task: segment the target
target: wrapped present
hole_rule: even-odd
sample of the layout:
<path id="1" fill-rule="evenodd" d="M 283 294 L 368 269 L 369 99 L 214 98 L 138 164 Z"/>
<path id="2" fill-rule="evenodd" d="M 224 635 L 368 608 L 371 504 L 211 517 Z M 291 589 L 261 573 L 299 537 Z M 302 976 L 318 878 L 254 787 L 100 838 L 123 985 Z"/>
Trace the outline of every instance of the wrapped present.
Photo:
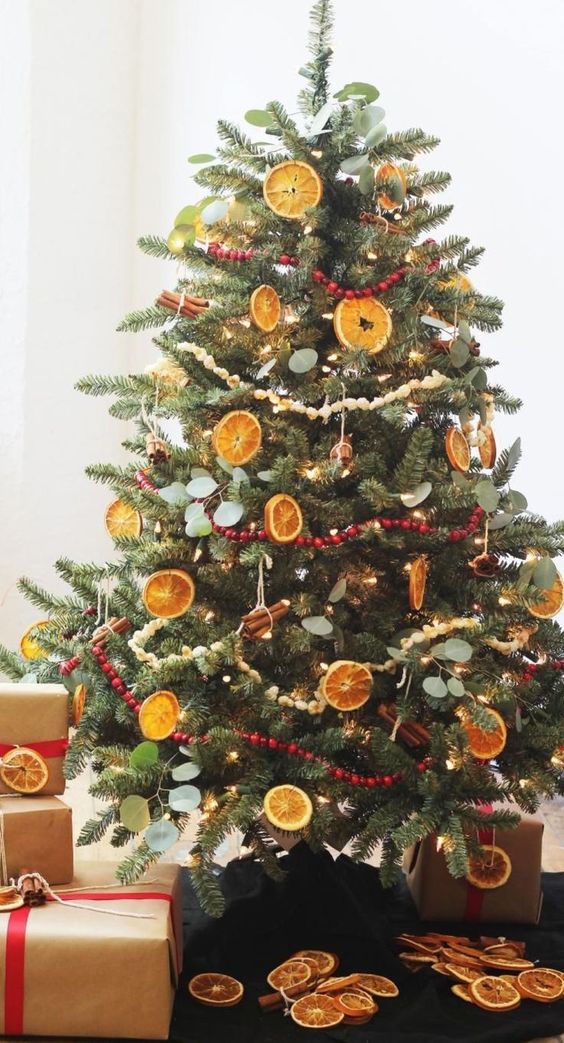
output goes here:
<path id="1" fill-rule="evenodd" d="M 43 795 L 63 794 L 65 787 L 63 766 L 67 745 L 68 732 L 69 696 L 64 686 L 55 684 L 2 683 L 0 687 L 0 793 L 24 792 L 29 779 L 29 792 L 39 792 Z M 33 758 L 26 754 L 18 755 L 13 752 L 19 747 L 31 752 L 39 762 L 34 765 Z M 23 757 L 23 772 L 18 769 Z"/>
<path id="2" fill-rule="evenodd" d="M 5 968 L 0 976 L 0 1034 L 15 1037 L 22 1035 L 72 1037 L 167 1039 L 173 1003 L 182 961 L 181 884 L 179 866 L 159 863 L 134 885 L 123 887 L 116 882 L 113 863 L 79 863 L 76 876 L 69 888 L 55 890 L 56 898 L 32 909 L 28 905 L 0 915 L 0 967 Z"/>
<path id="3" fill-rule="evenodd" d="M 493 887 L 477 886 L 465 879 L 455 879 L 449 874 L 440 838 L 429 836 L 406 852 L 404 863 L 408 886 L 417 908 L 420 919 L 426 921 L 453 921 L 537 924 L 542 907 L 541 866 L 543 823 L 529 816 L 524 816 L 515 830 L 479 829 L 478 836 L 479 843 L 502 849 L 501 860 L 508 855 L 510 871 L 505 882 Z M 486 855 L 486 872 L 490 855 Z"/>
<path id="4" fill-rule="evenodd" d="M 25 870 L 37 871 L 52 884 L 62 884 L 70 882 L 73 876 L 73 856 L 72 813 L 70 807 L 55 797 L 44 797 L 0 796 L 0 884 L 6 885 L 11 877 L 17 877 Z"/>

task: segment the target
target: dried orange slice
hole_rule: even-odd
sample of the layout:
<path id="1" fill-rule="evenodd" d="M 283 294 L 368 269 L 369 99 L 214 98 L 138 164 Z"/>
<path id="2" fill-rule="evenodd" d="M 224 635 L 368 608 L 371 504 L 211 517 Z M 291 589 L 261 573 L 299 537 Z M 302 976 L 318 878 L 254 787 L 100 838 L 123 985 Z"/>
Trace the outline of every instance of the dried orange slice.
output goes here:
<path id="1" fill-rule="evenodd" d="M 268 984 L 275 990 L 286 990 L 309 982 L 313 976 L 311 966 L 302 961 L 292 959 L 285 962 L 277 967 L 268 974 L 267 979 Z"/>
<path id="2" fill-rule="evenodd" d="M 436 954 L 428 954 L 418 953 L 411 951 L 405 951 L 398 954 L 399 958 L 406 964 L 422 966 L 425 964 L 435 964 L 436 960 Z"/>
<path id="3" fill-rule="evenodd" d="M 407 185 L 407 180 L 405 172 L 400 168 L 390 163 L 385 163 L 380 166 L 376 173 L 375 179 L 376 189 L 378 185 L 393 179 L 399 181 L 401 188 L 401 192 L 402 198 L 398 200 L 387 194 L 385 190 L 377 194 L 377 200 L 379 205 L 386 210 L 392 210 L 398 208 L 402 203 L 406 193 Z"/>
<path id="4" fill-rule="evenodd" d="M 106 530 L 112 538 L 135 538 L 141 535 L 143 527 L 143 520 L 141 514 L 133 507 L 118 499 L 110 504 L 105 513 L 105 524 Z"/>
<path id="5" fill-rule="evenodd" d="M 73 695 L 71 709 L 72 720 L 74 725 L 78 727 L 83 714 L 87 692 L 86 685 L 83 683 L 79 683 L 76 687 Z"/>
<path id="6" fill-rule="evenodd" d="M 276 165 L 268 173 L 263 184 L 263 194 L 265 202 L 273 212 L 279 216 L 294 220 L 302 218 L 307 209 L 318 205 L 322 197 L 323 191 L 323 184 L 317 172 L 306 162 L 291 160 Z"/>
<path id="7" fill-rule="evenodd" d="M 23 794 L 32 794 L 37 793 L 43 789 L 48 781 L 49 771 L 46 763 L 42 756 L 34 750 L 24 747 L 16 747 L 2 755 L 0 762 L 0 777 L 5 785 L 15 792 Z"/>
<path id="8" fill-rule="evenodd" d="M 537 618 L 551 618 L 557 615 L 564 606 L 564 582 L 559 572 L 552 586 L 552 587 L 542 592 L 542 598 L 536 603 L 528 607 L 528 611 Z"/>
<path id="9" fill-rule="evenodd" d="M 506 1011 L 518 1007 L 521 1001 L 521 997 L 515 986 L 497 977 L 485 975 L 469 983 L 468 989 L 474 1003 L 487 1010 L 494 1011 Z"/>
<path id="10" fill-rule="evenodd" d="M 358 984 L 361 975 L 356 973 L 345 976 L 332 977 L 321 983 L 317 987 L 316 991 L 319 993 L 325 993 L 330 994 L 339 993 L 349 989 L 355 988 Z"/>
<path id="11" fill-rule="evenodd" d="M 467 735 L 470 753 L 475 757 L 482 760 L 493 759 L 502 752 L 505 746 L 507 737 L 507 730 L 503 719 L 499 713 L 491 708 L 487 708 L 488 715 L 495 719 L 496 725 L 495 730 L 487 731 L 469 720 L 463 721 L 462 725 Z"/>
<path id="12" fill-rule="evenodd" d="M 344 1012 L 338 1011 L 332 998 L 326 995 L 316 993 L 309 996 L 302 997 L 293 1003 L 291 1009 L 291 1017 L 299 1026 L 307 1028 L 318 1029 L 331 1027 L 340 1023 L 345 1017 Z"/>
<path id="13" fill-rule="evenodd" d="M 448 429 L 445 438 L 445 450 L 449 461 L 452 467 L 459 472 L 464 473 L 468 471 L 470 466 L 471 458 L 470 446 L 464 434 L 459 428 L 453 426 Z"/>
<path id="14" fill-rule="evenodd" d="M 464 273 L 459 272 L 452 275 L 449 279 L 440 281 L 438 285 L 442 289 L 452 289 L 466 293 L 471 293 L 475 288 L 470 280 Z"/>
<path id="15" fill-rule="evenodd" d="M 445 964 L 445 971 L 452 977 L 463 983 L 468 983 L 484 975 L 483 967 L 480 971 L 474 967 L 466 966 L 456 963 L 450 962 Z"/>
<path id="16" fill-rule="evenodd" d="M 483 467 L 487 469 L 492 469 L 496 461 L 497 451 L 495 438 L 493 431 L 490 427 L 484 427 L 479 423 L 478 428 L 485 436 L 485 441 L 479 445 L 478 449 L 481 462 Z"/>
<path id="17" fill-rule="evenodd" d="M 330 706 L 341 711 L 351 711 L 357 709 L 366 703 L 370 696 L 372 688 L 372 675 L 368 667 L 363 664 L 348 660 L 337 660 L 331 664 L 321 680 L 320 690 L 323 697 Z"/>
<path id="18" fill-rule="evenodd" d="M 442 962 L 439 962 L 432 965 L 432 970 L 445 976 L 451 977 L 450 972 L 446 969 L 447 967 L 446 963 Z"/>
<path id="19" fill-rule="evenodd" d="M 173 692 L 166 690 L 159 690 L 146 698 L 141 706 L 139 714 L 139 726 L 145 738 L 157 741 L 165 739 L 175 730 L 180 711 L 180 707 L 177 697 Z"/>
<path id="20" fill-rule="evenodd" d="M 509 971 L 514 971 L 518 973 L 525 970 L 534 968 L 534 963 L 527 959 L 516 957 L 509 958 L 503 957 L 490 957 L 482 961 L 489 967 L 493 967 L 500 970 Z"/>
<path id="21" fill-rule="evenodd" d="M 494 889 L 504 885 L 510 877 L 512 869 L 510 858 L 503 849 L 494 845 L 486 844 L 481 846 L 479 855 L 470 855 L 469 860 L 469 868 L 466 878 L 468 882 L 481 889 Z M 513 965 L 512 959 L 501 957 L 483 955 L 482 963 L 491 966 L 495 965 L 511 969 Z"/>
<path id="22" fill-rule="evenodd" d="M 318 975 L 325 978 L 333 974 L 339 965 L 339 957 L 333 953 L 320 950 L 301 950 L 293 954 L 293 959 L 312 959 L 317 967 Z"/>
<path id="23" fill-rule="evenodd" d="M 273 496 L 267 502 L 264 509 L 264 527 L 268 537 L 271 541 L 280 544 L 292 543 L 300 533 L 303 526 L 303 516 L 300 506 L 292 496 L 280 493 Z"/>
<path id="24" fill-rule="evenodd" d="M 534 968 L 522 972 L 517 976 L 516 987 L 522 996 L 536 1001 L 548 1003 L 561 999 L 564 994 L 564 981 L 561 975 L 548 968 Z"/>
<path id="25" fill-rule="evenodd" d="M 373 298 L 355 298 L 350 300 L 346 299 L 341 300 L 334 311 L 333 324 L 335 333 L 339 341 L 344 348 L 360 348 L 372 353 L 378 353 L 386 346 L 392 331 L 392 321 L 390 313 L 381 303 Z"/>
<path id="26" fill-rule="evenodd" d="M 412 563 L 409 575 L 409 604 L 411 609 L 417 610 L 421 609 L 424 599 L 427 576 L 427 564 L 425 556 L 420 556 Z"/>
<path id="27" fill-rule="evenodd" d="M 251 412 L 244 410 L 228 412 L 216 426 L 213 433 L 213 446 L 217 454 L 234 466 L 241 466 L 254 457 L 261 447 L 262 441 L 262 432 L 260 423 Z"/>
<path id="28" fill-rule="evenodd" d="M 278 829 L 292 832 L 304 829 L 311 819 L 313 811 L 312 803 L 308 795 L 301 788 L 288 784 L 283 784 L 270 789 L 264 797 L 264 812 L 269 822 Z"/>
<path id="29" fill-rule="evenodd" d="M 280 319 L 281 311 L 281 306 L 280 299 L 275 289 L 271 285 L 264 284 L 256 288 L 252 294 L 250 300 L 250 316 L 253 322 L 258 328 L 264 332 L 272 332 L 276 327 Z"/>
<path id="30" fill-rule="evenodd" d="M 145 607 L 152 616 L 169 619 L 176 618 L 187 612 L 192 605 L 195 595 L 195 585 L 191 576 L 183 570 L 175 568 L 160 570 L 149 576 L 145 583 L 142 594 L 142 599 Z"/>
<path id="31" fill-rule="evenodd" d="M 199 973 L 188 982 L 188 991 L 193 998 L 204 1005 L 219 1007 L 230 1007 L 239 1003 L 243 997 L 244 989 L 242 983 L 230 976 L 218 973 Z"/>
<path id="32" fill-rule="evenodd" d="M 477 958 L 466 954 L 457 950 L 446 947 L 443 950 L 443 959 L 449 963 L 471 968 L 478 969 L 482 967 L 483 963 L 481 955 Z"/>
<path id="33" fill-rule="evenodd" d="M 381 997 L 393 998 L 399 996 L 399 988 L 391 979 L 377 974 L 367 973 L 361 973 L 358 977 L 358 985 L 366 991 L 376 996 Z"/>
<path id="34" fill-rule="evenodd" d="M 50 620 L 39 620 L 28 627 L 25 631 L 20 641 L 20 651 L 23 657 L 28 660 L 35 660 L 44 658 L 49 654 L 46 650 L 42 648 L 32 635 L 35 630 L 39 628 L 43 628 L 49 626 Z"/>
<path id="35" fill-rule="evenodd" d="M 353 1018 L 362 1017 L 376 1013 L 378 1009 L 377 1005 L 368 994 L 361 991 L 346 991 L 334 997 L 333 1001 L 337 1009 L 347 1016 Z"/>
<path id="36" fill-rule="evenodd" d="M 457 984 L 451 987 L 451 992 L 459 998 L 460 998 L 467 1002 L 472 1003 L 474 1002 L 467 985 L 461 984 Z"/>

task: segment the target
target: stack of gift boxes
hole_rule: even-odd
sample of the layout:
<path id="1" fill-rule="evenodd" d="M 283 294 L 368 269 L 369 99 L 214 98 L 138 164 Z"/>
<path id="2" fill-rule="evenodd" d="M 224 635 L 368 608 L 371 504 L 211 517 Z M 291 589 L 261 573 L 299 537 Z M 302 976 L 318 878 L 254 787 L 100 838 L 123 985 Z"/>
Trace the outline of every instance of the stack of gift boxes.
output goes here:
<path id="1" fill-rule="evenodd" d="M 182 960 L 182 933 L 180 871 L 176 865 L 157 865 L 151 874 L 131 886 L 121 886 L 116 877 L 116 864 L 105 862 L 80 862 L 74 867 L 71 808 L 59 798 L 66 788 L 63 769 L 68 737 L 69 693 L 60 685 L 0 684 L 0 1034 L 11 1038 L 23 1035 L 81 1037 L 166 1039 Z M 45 880 L 46 902 L 29 883 L 34 873 Z M 26 875 L 19 892 L 13 886 Z"/>

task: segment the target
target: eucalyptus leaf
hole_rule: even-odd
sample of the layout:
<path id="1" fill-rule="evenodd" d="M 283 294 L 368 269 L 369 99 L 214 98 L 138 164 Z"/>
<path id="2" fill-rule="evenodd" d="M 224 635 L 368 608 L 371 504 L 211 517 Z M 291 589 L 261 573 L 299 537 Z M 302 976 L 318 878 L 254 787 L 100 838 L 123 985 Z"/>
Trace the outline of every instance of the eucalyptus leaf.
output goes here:
<path id="1" fill-rule="evenodd" d="M 201 519 L 205 517 L 205 511 L 202 503 L 196 503 L 192 502 L 185 508 L 184 518 L 187 523 L 196 519 Z"/>
<path id="2" fill-rule="evenodd" d="M 175 482 L 170 485 L 159 490 L 160 498 L 171 506 L 180 507 L 185 506 L 188 502 L 189 498 L 186 489 L 185 485 L 180 482 Z"/>
<path id="3" fill-rule="evenodd" d="M 483 368 L 477 366 L 477 371 L 472 379 L 472 383 L 474 387 L 478 390 L 485 390 L 488 384 L 488 380 L 487 373 Z"/>
<path id="4" fill-rule="evenodd" d="M 266 110 L 252 109 L 246 112 L 244 117 L 247 123 L 257 127 L 269 127 L 273 119 L 272 113 Z"/>
<path id="5" fill-rule="evenodd" d="M 340 578 L 331 590 L 328 596 L 328 601 L 335 604 L 345 596 L 347 588 L 347 582 L 346 578 Z"/>
<path id="6" fill-rule="evenodd" d="M 186 487 L 188 494 L 195 498 L 200 499 L 210 496 L 218 488 L 217 483 L 212 477 L 202 477 L 191 480 Z"/>
<path id="7" fill-rule="evenodd" d="M 360 81 L 354 81 L 347 84 L 340 90 L 333 95 L 336 98 L 341 101 L 345 101 L 354 98 L 362 98 L 368 103 L 375 101 L 379 96 L 379 90 L 371 84 Z"/>
<path id="8" fill-rule="evenodd" d="M 495 531 L 501 529 L 514 522 L 514 515 L 506 512 L 501 512 L 489 520 L 489 531 Z"/>
<path id="9" fill-rule="evenodd" d="M 459 337 L 452 345 L 449 351 L 449 357 L 452 364 L 457 368 L 463 367 L 470 355 L 469 349 L 466 343 Z"/>
<path id="10" fill-rule="evenodd" d="M 469 488 L 470 484 L 469 480 L 462 473 L 455 470 L 451 470 L 451 478 L 454 485 L 460 489 L 465 491 Z"/>
<path id="11" fill-rule="evenodd" d="M 547 590 L 551 588 L 558 575 L 556 567 L 552 559 L 549 557 L 544 556 L 537 562 L 532 578 L 533 582 L 536 587 L 543 590 Z"/>
<path id="12" fill-rule="evenodd" d="M 146 828 L 151 822 L 148 802 L 145 798 L 138 795 L 129 795 L 122 802 L 119 809 L 120 820 L 127 830 L 135 833 L 140 832 Z"/>
<path id="13" fill-rule="evenodd" d="M 445 660 L 449 658 L 446 652 L 445 646 L 445 642 L 441 642 L 434 645 L 432 645 L 429 650 L 429 654 L 436 658 L 441 660 Z"/>
<path id="14" fill-rule="evenodd" d="M 172 810 L 186 813 L 192 811 L 199 806 L 201 799 L 201 793 L 196 787 L 189 785 L 184 785 L 173 789 L 169 793 L 168 804 Z"/>
<path id="15" fill-rule="evenodd" d="M 458 337 L 463 340 L 466 344 L 470 344 L 473 338 L 471 330 L 467 320 L 461 319 L 458 324 Z"/>
<path id="16" fill-rule="evenodd" d="M 451 638 L 445 641 L 445 651 L 449 659 L 455 662 L 467 662 L 472 658 L 473 652 L 473 648 L 471 644 L 463 639 L 455 638 Z"/>
<path id="17" fill-rule="evenodd" d="M 404 650 L 397 648 L 393 646 L 387 646 L 387 652 L 391 658 L 397 661 L 406 661 L 406 653 Z"/>
<path id="18" fill-rule="evenodd" d="M 262 365 L 256 375 L 256 379 L 259 380 L 268 374 L 275 365 L 277 361 L 275 357 L 270 359 Z"/>
<path id="19" fill-rule="evenodd" d="M 382 122 L 369 130 L 365 137 L 365 144 L 369 149 L 376 148 L 384 140 L 387 134 L 387 128 Z"/>
<path id="20" fill-rule="evenodd" d="M 266 482 L 270 482 L 273 477 L 273 472 L 270 470 L 262 470 L 264 471 L 257 472 L 257 476 L 261 481 Z"/>
<path id="21" fill-rule="evenodd" d="M 367 105 L 358 110 L 353 120 L 353 127 L 360 135 L 365 136 L 384 119 L 385 114 L 385 110 L 379 106 Z"/>
<path id="22" fill-rule="evenodd" d="M 187 522 L 185 528 L 186 535 L 192 538 L 200 538 L 211 535 L 213 529 L 211 521 L 205 515 L 203 516 L 194 518 Z"/>
<path id="23" fill-rule="evenodd" d="M 334 108 L 334 101 L 328 101 L 318 110 L 313 119 L 308 130 L 308 137 L 316 137 L 324 128 Z"/>
<path id="24" fill-rule="evenodd" d="M 447 687 L 450 694 L 457 698 L 461 698 L 465 693 L 465 687 L 463 683 L 459 678 L 452 677 L 447 680 Z"/>
<path id="25" fill-rule="evenodd" d="M 249 483 L 250 479 L 247 473 L 243 468 L 239 467 L 234 467 L 232 476 L 234 482 L 241 483 Z"/>
<path id="26" fill-rule="evenodd" d="M 172 778 L 178 782 L 186 782 L 198 776 L 201 772 L 201 768 L 193 762 L 188 762 L 177 766 L 172 771 Z"/>
<path id="27" fill-rule="evenodd" d="M 372 195 L 374 190 L 374 169 L 370 164 L 366 164 L 361 169 L 359 173 L 359 180 L 358 185 L 360 192 L 364 195 Z"/>
<path id="28" fill-rule="evenodd" d="M 368 164 L 368 153 L 349 157 L 342 161 L 340 169 L 346 174 L 355 175 L 359 174 L 363 167 Z"/>
<path id="29" fill-rule="evenodd" d="M 222 199 L 218 199 L 207 205 L 201 212 L 201 220 L 207 225 L 213 225 L 223 219 L 226 215 L 228 210 L 229 204 L 228 200 Z"/>
<path id="30" fill-rule="evenodd" d="M 316 364 L 318 359 L 318 354 L 313 348 L 304 348 L 293 352 L 288 363 L 289 369 L 296 374 L 302 374 L 307 372 L 313 368 Z"/>
<path id="31" fill-rule="evenodd" d="M 194 164 L 202 164 L 214 161 L 216 157 L 212 154 L 206 153 L 202 153 L 200 154 L 195 154 L 189 157 L 188 158 L 188 162 Z"/>
<path id="32" fill-rule="evenodd" d="M 499 503 L 500 495 L 490 478 L 484 478 L 477 483 L 475 488 L 476 498 L 479 505 L 488 513 L 495 511 Z"/>
<path id="33" fill-rule="evenodd" d="M 210 472 L 205 468 L 197 466 L 192 466 L 190 473 L 192 478 L 201 477 L 211 477 Z"/>
<path id="34" fill-rule="evenodd" d="M 436 316 L 430 315 L 423 315 L 419 318 L 422 324 L 448 332 L 452 332 L 452 324 L 448 323 Z"/>
<path id="35" fill-rule="evenodd" d="M 233 472 L 233 465 L 220 456 L 216 456 L 216 461 L 221 468 L 227 473 L 231 475 Z"/>
<path id="36" fill-rule="evenodd" d="M 195 755 L 195 751 L 194 747 L 184 745 L 180 745 L 178 748 L 180 753 L 185 756 L 192 759 Z"/>
<path id="37" fill-rule="evenodd" d="M 182 225 L 193 225 L 199 215 L 198 208 L 194 205 L 187 205 L 177 215 L 174 222 L 175 227 Z"/>
<path id="38" fill-rule="evenodd" d="M 529 585 L 536 567 L 537 561 L 536 560 L 530 560 L 523 562 L 519 569 L 519 578 L 517 586 L 520 591 L 524 591 Z"/>
<path id="39" fill-rule="evenodd" d="M 439 675 L 425 678 L 422 686 L 424 691 L 433 698 L 440 699 L 445 697 L 448 691 L 447 686 Z"/>
<path id="40" fill-rule="evenodd" d="M 130 754 L 129 759 L 129 765 L 133 768 L 141 769 L 152 766 L 158 762 L 159 756 L 159 752 L 157 744 L 151 741 L 144 741 L 137 746 Z"/>
<path id="41" fill-rule="evenodd" d="M 144 839 L 148 847 L 152 850 L 158 852 L 162 852 L 166 850 L 179 839 L 180 833 L 177 827 L 169 820 L 163 817 L 159 820 L 151 824 L 145 832 Z"/>
<path id="42" fill-rule="evenodd" d="M 297 74 L 305 78 L 312 79 L 314 75 L 312 70 L 307 67 L 300 67 Z"/>
<path id="43" fill-rule="evenodd" d="M 430 494 L 432 490 L 432 484 L 427 481 L 421 483 L 408 492 L 401 493 L 400 498 L 404 505 L 409 508 L 414 507 L 423 502 Z"/>
<path id="44" fill-rule="evenodd" d="M 231 527 L 237 524 L 244 515 L 245 511 L 242 503 L 234 501 L 223 501 L 214 512 L 213 519 L 217 525 Z"/>
<path id="45" fill-rule="evenodd" d="M 301 624 L 305 630 L 317 636 L 327 636 L 333 632 L 333 625 L 327 617 L 323 616 L 313 616 L 302 619 Z"/>
<path id="46" fill-rule="evenodd" d="M 406 193 L 404 182 L 398 175 L 393 175 L 386 178 L 386 195 L 390 197 L 397 206 L 401 205 L 404 201 Z"/>
<path id="47" fill-rule="evenodd" d="M 512 507 L 517 511 L 523 511 L 527 509 L 528 503 L 527 498 L 521 492 L 511 489 L 508 494 Z"/>
<path id="48" fill-rule="evenodd" d="M 176 256 L 180 255 L 183 251 L 185 245 L 192 245 L 196 237 L 194 226 L 183 225 L 173 228 L 167 239 L 167 246 L 169 251 Z"/>

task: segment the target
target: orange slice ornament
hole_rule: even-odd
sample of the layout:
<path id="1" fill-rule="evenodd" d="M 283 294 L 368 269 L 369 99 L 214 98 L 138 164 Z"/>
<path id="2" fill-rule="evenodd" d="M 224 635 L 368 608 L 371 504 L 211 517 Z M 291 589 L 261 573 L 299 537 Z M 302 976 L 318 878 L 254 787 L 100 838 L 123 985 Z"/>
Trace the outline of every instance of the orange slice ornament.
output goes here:
<path id="1" fill-rule="evenodd" d="M 301 950 L 293 954 L 293 958 L 299 960 L 304 958 L 313 960 L 317 967 L 317 972 L 320 977 L 326 978 L 334 974 L 339 965 L 339 959 L 337 955 L 330 952 L 319 950 Z"/>
<path id="2" fill-rule="evenodd" d="M 309 208 L 317 206 L 322 198 L 323 190 L 323 184 L 317 172 L 306 162 L 291 160 L 276 165 L 268 173 L 263 184 L 263 197 L 268 207 L 279 216 L 294 220 L 301 219 Z"/>
<path id="3" fill-rule="evenodd" d="M 261 331 L 269 333 L 275 329 L 280 319 L 281 311 L 281 304 L 280 299 L 275 289 L 271 285 L 263 284 L 256 288 L 252 294 L 250 300 L 250 317 L 253 322 Z"/>
<path id="4" fill-rule="evenodd" d="M 379 205 L 386 210 L 394 210 L 401 206 L 405 197 L 407 188 L 407 178 L 405 173 L 402 169 L 391 163 L 385 163 L 380 166 L 375 175 L 375 182 L 377 193 L 377 200 Z M 390 195 L 384 190 L 378 193 L 378 186 L 388 181 L 395 181 L 398 186 L 398 194 L 396 198 Z"/>
<path id="5" fill-rule="evenodd" d="M 462 725 L 467 735 L 470 752 L 473 756 L 481 760 L 489 760 L 494 758 L 502 752 L 506 744 L 507 734 L 506 725 L 500 713 L 490 708 L 485 708 L 487 713 L 495 724 L 495 730 L 487 731 L 469 720 L 462 721 Z"/>
<path id="6" fill-rule="evenodd" d="M 276 828 L 283 831 L 292 832 L 299 831 L 305 828 L 310 821 L 313 813 L 313 808 L 311 800 L 307 794 L 299 787 L 288 784 L 283 784 L 270 789 L 264 797 L 264 812 L 269 822 Z"/>
<path id="7" fill-rule="evenodd" d="M 135 538 L 141 535 L 143 527 L 143 520 L 141 514 L 133 507 L 118 499 L 110 504 L 105 513 L 105 524 L 106 530 L 111 537 L 115 539 L 120 538 Z"/>
<path id="8" fill-rule="evenodd" d="M 333 1001 L 337 1009 L 342 1012 L 347 1016 L 353 1018 L 362 1018 L 367 1015 L 372 1015 L 378 1011 L 378 1006 L 372 999 L 370 995 L 359 990 L 351 990 L 342 992 L 335 997 Z"/>
<path id="9" fill-rule="evenodd" d="M 313 976 L 312 967 L 300 960 L 292 959 L 287 961 L 275 968 L 268 974 L 267 979 L 268 984 L 275 990 L 286 990 L 308 983 Z"/>
<path id="10" fill-rule="evenodd" d="M 461 473 L 465 473 L 469 470 L 471 458 L 470 446 L 464 434 L 459 428 L 453 426 L 448 429 L 445 438 L 445 449 L 449 462 L 454 469 Z"/>
<path id="11" fill-rule="evenodd" d="M 17 747 L 4 753 L 0 761 L 0 777 L 3 783 L 11 790 L 20 794 L 29 795 L 40 792 L 48 782 L 49 773 L 47 765 L 42 756 L 34 750 L 24 747 Z"/>
<path id="12" fill-rule="evenodd" d="M 482 465 L 485 469 L 492 469 L 495 463 L 497 455 L 497 450 L 495 438 L 493 431 L 490 427 L 483 427 L 480 423 L 477 430 L 485 436 L 485 441 L 479 445 L 478 449 L 480 458 Z"/>
<path id="13" fill-rule="evenodd" d="M 173 692 L 166 690 L 160 690 L 147 697 L 141 705 L 138 719 L 141 731 L 145 738 L 154 741 L 164 740 L 175 731 L 180 710 L 180 706 L 177 697 Z"/>
<path id="14" fill-rule="evenodd" d="M 259 421 L 251 412 L 244 410 L 228 412 L 216 426 L 213 433 L 213 446 L 217 454 L 234 466 L 242 466 L 253 458 L 262 446 L 262 430 Z"/>
<path id="15" fill-rule="evenodd" d="M 512 867 L 510 858 L 502 848 L 494 845 L 485 844 L 480 847 L 480 854 L 469 856 L 469 868 L 466 878 L 468 882 L 480 889 L 493 889 L 503 886 L 511 875 Z M 510 959 L 506 964 L 503 957 L 486 956 L 482 959 L 482 963 L 501 966 L 507 969 L 514 969 Z"/>
<path id="16" fill-rule="evenodd" d="M 37 641 L 32 635 L 35 630 L 49 626 L 50 620 L 39 620 L 28 627 L 25 631 L 20 641 L 20 651 L 23 657 L 28 660 L 35 660 L 47 657 L 48 653 Z"/>
<path id="17" fill-rule="evenodd" d="M 149 576 L 145 583 L 142 593 L 143 604 L 149 613 L 156 617 L 170 619 L 180 617 L 190 609 L 195 597 L 195 582 L 188 573 L 180 569 L 172 568 L 158 571 Z"/>
<path id="18" fill-rule="evenodd" d="M 84 710 L 87 692 L 86 685 L 83 683 L 79 683 L 76 687 L 72 698 L 71 711 L 72 721 L 76 728 L 80 723 Z"/>
<path id="19" fill-rule="evenodd" d="M 409 575 L 409 604 L 411 609 L 419 611 L 423 604 L 426 586 L 428 570 L 425 556 L 419 556 L 412 564 Z"/>
<path id="20" fill-rule="evenodd" d="M 296 500 L 290 495 L 281 493 L 273 496 L 266 503 L 264 511 L 264 527 L 268 537 L 273 543 L 284 544 L 293 542 L 300 533 L 303 526 L 303 517 L 301 509 Z"/>
<path id="21" fill-rule="evenodd" d="M 392 320 L 389 311 L 378 301 L 373 298 L 355 298 L 350 300 L 344 299 L 340 301 L 334 311 L 333 324 L 335 333 L 341 345 L 347 349 L 362 349 L 374 354 L 384 350 L 392 331 Z"/>
<path id="22" fill-rule="evenodd" d="M 346 660 L 337 660 L 331 664 L 321 680 L 320 689 L 322 696 L 330 706 L 340 711 L 346 712 L 358 709 L 368 701 L 372 690 L 372 674 L 368 667 L 358 662 Z"/>
<path id="23" fill-rule="evenodd" d="M 327 995 L 315 993 L 311 995 L 302 997 L 293 1003 L 291 1009 L 291 1017 L 300 1027 L 315 1029 L 322 1029 L 332 1027 L 340 1023 L 345 1017 L 344 1013 L 336 1008 L 334 1001 Z"/>
<path id="24" fill-rule="evenodd" d="M 535 618 L 546 619 L 552 618 L 558 614 L 564 606 L 564 583 L 561 575 L 558 573 L 552 586 L 542 592 L 542 598 L 535 604 L 528 606 L 528 610 Z"/>
<path id="25" fill-rule="evenodd" d="M 369 973 L 360 973 L 358 980 L 358 986 L 362 989 L 380 998 L 396 998 L 399 994 L 399 987 L 390 979 L 380 975 Z"/>
<path id="26" fill-rule="evenodd" d="M 242 983 L 231 976 L 212 972 L 195 975 L 188 983 L 188 991 L 193 998 L 204 1005 L 216 1007 L 229 1007 L 238 1004 L 243 997 L 244 991 Z"/>

